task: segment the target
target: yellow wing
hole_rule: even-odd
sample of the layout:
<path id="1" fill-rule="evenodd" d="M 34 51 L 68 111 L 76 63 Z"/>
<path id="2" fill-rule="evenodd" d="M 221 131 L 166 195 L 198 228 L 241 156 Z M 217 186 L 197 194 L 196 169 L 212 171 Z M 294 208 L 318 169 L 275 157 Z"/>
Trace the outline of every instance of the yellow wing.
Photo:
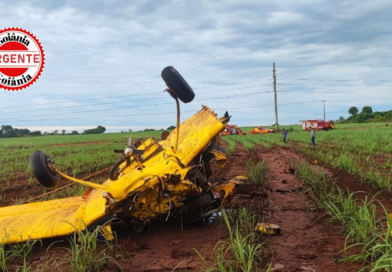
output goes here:
<path id="1" fill-rule="evenodd" d="M 85 199 L 81 196 L 27 204 L 5 207 L 1 208 L 0 219 L 0 243 L 4 244 L 20 242 L 30 239 L 39 239 L 55 237 L 67 235 L 72 233 L 77 229 L 82 230 L 107 214 L 106 209 L 106 199 L 102 197 L 103 190 L 96 189 Z"/>

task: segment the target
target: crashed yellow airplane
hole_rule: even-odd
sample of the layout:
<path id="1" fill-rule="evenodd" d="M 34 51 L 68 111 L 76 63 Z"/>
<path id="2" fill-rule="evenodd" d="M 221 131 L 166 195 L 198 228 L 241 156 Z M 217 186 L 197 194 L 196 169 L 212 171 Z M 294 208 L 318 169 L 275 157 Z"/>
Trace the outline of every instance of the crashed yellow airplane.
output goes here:
<path id="1" fill-rule="evenodd" d="M 192 101 L 195 95 L 192 89 L 175 69 L 169 65 L 162 72 L 162 76 L 168 88 L 167 90 L 177 103 L 178 116 L 176 129 L 170 133 L 168 137 L 158 142 L 151 138 L 132 144 L 130 138 L 121 156 L 111 170 L 109 179 L 102 184 L 98 184 L 73 178 L 59 171 L 54 162 L 45 153 L 38 151 L 31 156 L 30 163 L 37 180 L 47 188 L 55 188 L 63 178 L 91 187 L 81 196 L 0 208 L 0 243 L 5 244 L 21 242 L 31 239 L 52 238 L 71 234 L 77 230 L 84 230 L 89 227 L 103 225 L 104 236 L 109 239 L 111 235 L 110 219 L 114 212 L 120 210 L 122 215 L 145 223 L 160 216 L 187 217 L 194 218 L 213 208 L 230 201 L 237 189 L 246 181 L 246 177 L 238 177 L 225 183 L 211 181 L 210 159 L 215 159 L 218 165 L 224 163 L 226 156 L 218 136 L 230 118 L 227 114 L 219 119 L 212 110 L 205 106 L 200 111 L 179 126 L 179 99 L 185 103 Z"/>

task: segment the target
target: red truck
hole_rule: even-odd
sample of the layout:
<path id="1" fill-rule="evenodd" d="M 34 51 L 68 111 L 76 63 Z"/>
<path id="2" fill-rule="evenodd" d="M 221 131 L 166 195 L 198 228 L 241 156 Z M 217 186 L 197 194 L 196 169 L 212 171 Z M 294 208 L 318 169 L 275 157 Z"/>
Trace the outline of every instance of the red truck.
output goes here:
<path id="1" fill-rule="evenodd" d="M 229 135 L 245 135 L 247 134 L 238 127 L 239 126 L 233 125 L 227 125 L 226 127 L 221 133 L 222 136 Z"/>
<path id="2" fill-rule="evenodd" d="M 312 127 L 316 130 L 328 130 L 335 129 L 335 126 L 334 121 L 330 120 L 331 121 L 317 120 L 302 120 L 302 127 L 303 131 L 310 131 L 311 126 Z"/>

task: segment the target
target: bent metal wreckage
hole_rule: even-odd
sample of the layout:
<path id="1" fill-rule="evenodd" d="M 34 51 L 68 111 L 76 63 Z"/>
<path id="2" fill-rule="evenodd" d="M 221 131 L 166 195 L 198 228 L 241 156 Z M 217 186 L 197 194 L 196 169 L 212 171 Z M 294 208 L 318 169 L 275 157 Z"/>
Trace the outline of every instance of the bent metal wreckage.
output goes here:
<path id="1" fill-rule="evenodd" d="M 130 219 L 134 222 L 145 223 L 161 217 L 167 218 L 172 217 L 191 221 L 202 217 L 209 211 L 229 202 L 236 192 L 255 193 L 257 188 L 246 183 L 246 177 L 240 176 L 225 182 L 212 180 L 211 160 L 215 160 L 216 165 L 223 166 L 226 159 L 225 150 L 218 135 L 224 129 L 230 118 L 227 112 L 221 119 L 207 106 L 203 106 L 201 110 L 180 125 L 179 99 L 185 103 L 191 102 L 195 95 L 192 89 L 175 69 L 169 65 L 161 72 L 167 87 L 166 91 L 175 99 L 177 107 L 177 127 L 164 140 L 158 141 L 150 138 L 133 143 L 129 138 L 124 150 L 116 151 L 123 154 L 112 168 L 108 180 L 101 184 L 74 178 L 58 170 L 54 161 L 42 151 L 36 151 L 30 158 L 30 163 L 37 180 L 47 188 L 52 189 L 58 186 L 61 178 L 90 187 L 80 196 L 4 207 L 0 208 L 0 243 L 5 244 L 15 243 L 31 240 L 64 236 L 93 227 L 99 227 L 105 239 L 113 239 L 111 225 L 113 214 Z"/>

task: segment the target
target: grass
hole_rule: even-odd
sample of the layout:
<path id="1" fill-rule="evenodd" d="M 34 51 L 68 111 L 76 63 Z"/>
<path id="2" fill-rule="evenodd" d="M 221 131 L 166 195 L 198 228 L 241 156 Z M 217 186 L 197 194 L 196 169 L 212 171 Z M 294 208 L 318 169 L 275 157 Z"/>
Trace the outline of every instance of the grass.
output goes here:
<path id="1" fill-rule="evenodd" d="M 377 217 L 375 197 L 358 199 L 355 192 L 339 189 L 334 182 L 326 178 L 320 168 L 309 166 L 306 162 L 295 164 L 296 175 L 303 180 L 306 190 L 310 195 L 318 210 L 323 211 L 329 215 L 331 223 L 340 224 L 346 236 L 343 261 L 363 262 L 364 266 L 363 271 L 392 271 L 392 242 L 391 237 L 392 233 L 391 226 L 386 230 L 381 219 Z M 358 176 L 360 181 L 368 183 L 371 187 L 380 188 L 388 191 L 392 189 L 392 173 L 391 160 L 387 157 L 391 149 L 391 143 L 386 137 L 384 126 L 376 126 L 369 130 L 338 130 L 326 132 L 317 132 L 317 148 L 310 148 L 310 140 L 307 132 L 295 131 L 289 134 L 289 141 L 298 141 L 293 147 L 297 151 L 304 154 L 312 161 L 316 160 L 320 163 L 328 164 L 335 168 Z M 280 134 L 269 134 L 267 135 L 249 135 L 246 139 L 230 136 L 235 141 L 242 144 L 249 152 L 256 143 L 268 147 L 275 146 L 284 146 Z M 388 215 L 389 227 L 392 223 Z M 358 249 L 352 251 L 353 247 Z"/>
<path id="2" fill-rule="evenodd" d="M 136 139 L 150 137 L 159 138 L 161 131 L 113 133 L 90 135 L 59 135 L 35 137 L 13 138 L 0 138 L 0 163 L 4 166 L 0 170 L 0 182 L 3 187 L 12 187 L 16 178 L 28 180 L 32 185 L 33 178 L 28 161 L 32 153 L 37 150 L 43 151 L 53 158 L 61 171 L 73 176 L 84 176 L 106 168 L 113 164 L 118 158 L 118 154 L 113 153 L 113 149 L 122 149 L 129 137 Z M 288 138 L 289 144 L 295 142 L 301 143 L 298 148 L 294 146 L 299 152 L 309 154 L 324 163 L 330 164 L 334 167 L 360 176 L 364 182 L 368 182 L 374 187 L 391 190 L 392 162 L 389 158 L 388 154 L 392 153 L 392 144 L 388 132 L 390 128 L 380 123 L 373 124 L 369 123 L 364 125 L 372 128 L 352 131 L 352 127 L 358 127 L 364 124 L 351 124 L 337 125 L 337 130 L 327 131 L 318 131 L 316 139 L 317 147 L 314 151 L 310 149 L 310 139 L 309 132 L 302 131 L 300 126 L 292 126 L 294 130 L 289 132 Z M 257 144 L 267 147 L 276 146 L 284 146 L 281 133 L 260 135 L 249 134 L 245 136 L 234 135 L 221 137 L 228 144 L 227 151 L 228 156 L 234 154 L 236 143 L 241 143 L 247 151 L 252 152 Z M 251 126 L 244 130 L 250 132 Z M 381 157 L 376 160 L 375 156 Z"/>
<path id="3" fill-rule="evenodd" d="M 80 231 L 76 232 L 73 238 L 69 239 L 70 246 L 71 248 L 69 250 L 71 254 L 70 264 L 71 270 L 76 272 L 91 271 L 98 271 L 103 268 L 107 266 L 112 266 L 114 263 L 116 268 L 120 267 L 116 260 L 112 257 L 113 253 L 113 245 L 109 242 L 106 243 L 107 249 L 100 251 L 98 250 L 97 245 L 99 231 L 97 227 L 93 232 L 82 232 Z"/>
<path id="4" fill-rule="evenodd" d="M 235 152 L 236 148 L 236 141 L 230 137 L 222 137 L 222 140 L 226 142 L 227 144 L 226 152 L 226 156 L 228 157 L 232 156 Z"/>
<path id="5" fill-rule="evenodd" d="M 123 253 L 119 247 L 108 241 L 100 239 L 99 227 L 88 231 L 76 231 L 68 240 L 68 246 L 64 248 L 65 253 L 60 257 L 53 260 L 49 252 L 50 248 L 57 242 L 53 243 L 48 247 L 46 255 L 46 261 L 38 264 L 34 271 L 63 271 L 83 272 L 108 271 L 123 271 L 117 259 L 123 257 Z M 40 240 L 29 241 L 25 242 L 6 246 L 0 243 L 0 271 L 7 272 L 15 271 L 22 272 L 28 272 L 33 271 L 28 258 L 34 247 Z"/>
<path id="6" fill-rule="evenodd" d="M 62 271 L 68 268 L 72 271 L 77 272 L 91 272 L 104 270 L 107 271 L 122 271 L 121 265 L 119 263 L 116 259 L 116 251 L 119 251 L 119 247 L 115 246 L 112 242 L 98 238 L 100 237 L 99 227 L 86 231 L 82 231 L 75 229 L 76 230 L 73 236 L 68 239 L 69 246 L 64 249 L 68 251 L 70 256 L 65 258 L 53 261 L 52 267 L 55 266 L 57 270 Z"/>
<path id="7" fill-rule="evenodd" d="M 251 215 L 246 208 L 241 208 L 238 212 L 229 214 L 223 210 L 221 215 L 229 233 L 229 240 L 221 240 L 214 246 L 212 263 L 208 261 L 200 252 L 195 249 L 205 267 L 203 271 L 208 272 L 214 271 L 231 272 L 243 271 L 246 272 L 261 271 L 260 264 L 264 245 L 260 240 L 260 234 L 255 231 L 255 227 L 257 222 L 255 215 Z M 257 161 L 252 158 L 248 160 L 246 165 L 248 181 L 252 183 L 260 184 L 264 185 L 269 177 L 270 170 L 264 160 Z M 255 144 L 243 137 L 235 136 L 224 136 L 223 139 L 228 145 L 229 154 L 233 154 L 236 146 L 236 142 L 241 142 L 245 148 L 251 155 L 254 151 Z M 269 271 L 271 267 L 266 270 Z"/>
<path id="8" fill-rule="evenodd" d="M 330 217 L 329 222 L 341 225 L 342 229 L 346 236 L 345 245 L 343 252 L 345 256 L 341 261 L 352 262 L 361 262 L 365 265 L 361 271 L 392 271 L 392 221 L 388 214 L 384 209 L 389 225 L 388 229 L 386 229 L 381 219 L 377 217 L 375 195 L 370 199 L 366 196 L 362 199 L 358 199 L 355 192 L 339 189 L 332 180 L 327 180 L 321 172 L 302 162 L 296 165 L 296 175 L 302 179 L 308 191 L 317 205 L 319 209 L 325 211 Z M 357 248 L 356 253 L 352 253 L 352 248 Z"/>
<path id="9" fill-rule="evenodd" d="M 269 177 L 270 171 L 269 167 L 266 164 L 264 160 L 256 161 L 250 159 L 250 160 L 247 161 L 246 165 L 248 181 L 251 183 L 260 184 L 265 184 Z"/>
<path id="10" fill-rule="evenodd" d="M 204 256 L 200 252 L 195 249 L 205 267 L 204 271 L 207 272 L 215 271 L 226 272 L 235 272 L 239 271 L 248 272 L 254 272 L 261 271 L 259 266 L 261 262 L 261 258 L 264 244 L 260 242 L 259 234 L 255 232 L 256 218 L 255 216 L 250 214 L 246 207 L 239 210 L 238 215 L 235 221 L 226 211 L 222 209 L 222 217 L 229 233 L 229 241 L 221 240 L 215 245 L 213 252 L 213 260 L 211 265 Z"/>
<path id="11" fill-rule="evenodd" d="M 0 158 L 0 163 L 4 166 L 0 170 L 0 182 L 3 187 L 12 187 L 15 180 L 18 179 L 28 180 L 30 185 L 33 180 L 33 176 L 29 162 L 29 158 L 35 151 L 39 150 L 44 152 L 54 159 L 60 170 L 72 176 L 80 175 L 85 176 L 108 167 L 112 165 L 118 158 L 119 154 L 114 153 L 112 149 L 122 149 L 126 143 L 128 137 L 132 137 L 133 140 L 150 137 L 160 138 L 161 131 L 153 131 L 150 132 L 116 133 L 89 135 L 79 135 L 73 136 L 67 135 L 15 138 L 0 138 L 0 151 L 2 155 Z"/>
<path id="12" fill-rule="evenodd" d="M 391 180 L 392 172 L 389 167 L 387 167 L 376 161 L 368 159 L 366 156 L 356 154 L 352 154 L 343 149 L 334 150 L 326 148 L 322 148 L 310 149 L 303 145 L 295 146 L 295 150 L 296 150 L 306 155 L 309 159 L 318 161 L 325 164 L 329 164 L 336 169 L 342 170 L 350 174 L 357 175 L 359 176 L 361 182 L 365 182 L 375 188 L 379 188 L 391 191 L 392 189 L 392 185 Z"/>
<path id="13" fill-rule="evenodd" d="M 39 242 L 38 240 L 33 241 L 29 240 L 27 242 L 6 246 L 4 244 L 0 244 L 0 268 L 2 272 L 14 271 L 27 272 L 31 271 L 31 267 L 28 264 L 28 257 L 33 249 L 35 244 Z"/>
<path id="14" fill-rule="evenodd" d="M 371 243 L 380 232 L 382 228 L 382 225 L 376 214 L 376 206 L 374 203 L 374 198 L 369 200 L 366 196 L 364 200 L 359 200 L 355 198 L 355 193 L 351 192 L 344 192 L 340 189 L 338 189 L 338 194 L 330 195 L 330 200 L 325 204 L 326 212 L 332 217 L 331 221 L 339 222 L 343 227 L 347 236 L 346 239 L 352 244 L 356 245 L 359 243 L 365 245 Z"/>
<path id="15" fill-rule="evenodd" d="M 392 271 L 392 235 L 391 237 L 392 231 L 392 221 L 388 213 L 383 206 L 388 223 L 388 227 L 387 231 L 383 234 L 379 236 L 377 243 L 373 243 L 371 247 L 369 247 L 369 258 L 373 260 L 373 266 L 370 272 L 381 271 Z"/>
<path id="16" fill-rule="evenodd" d="M 31 154 L 37 150 L 43 151 L 51 156 L 61 170 L 73 176 L 84 176 L 110 166 L 119 156 L 111 151 L 115 148 L 122 149 L 128 137 L 135 139 L 151 136 L 159 139 L 161 131 L 152 132 L 118 133 L 94 135 L 29 137 L 13 139 L 0 139 L 1 162 L 0 179 L 2 190 L 13 186 L 16 178 L 27 180 L 30 185 L 34 182 L 28 160 Z M 392 144 L 388 132 L 391 129 L 383 124 L 362 124 L 372 128 L 353 131 L 349 128 L 362 126 L 358 124 L 338 125 L 336 130 L 316 132 L 316 148 L 310 148 L 310 133 L 301 131 L 300 126 L 294 126 L 288 136 L 289 146 L 302 153 L 308 158 L 358 176 L 362 182 L 366 182 L 373 187 L 392 191 L 392 160 L 388 157 L 392 150 Z M 361 252 L 350 259 L 365 261 L 371 264 L 373 271 L 392 270 L 392 254 L 389 230 L 384 229 L 375 214 L 375 206 L 374 199 L 358 200 L 354 194 L 328 185 L 329 180 L 320 172 L 304 164 L 297 167 L 297 175 L 306 183 L 306 189 L 319 209 L 328 212 L 334 222 L 343 225 L 346 230 L 347 249 L 357 246 L 363 247 Z M 267 147 L 283 146 L 282 135 L 278 134 L 235 136 L 222 137 L 227 144 L 228 156 L 234 154 L 237 143 L 241 143 L 249 153 L 254 152 L 256 144 Z M 221 243 L 215 253 L 224 260 L 235 255 L 234 246 L 242 248 L 249 244 L 252 238 L 240 232 L 237 237 L 236 229 L 243 223 L 231 223 L 233 234 L 228 243 Z M 18 262 L 20 271 L 30 271 L 26 263 L 27 258 L 17 248 L 7 247 L 6 251 L 3 247 L 0 251 L 0 257 L 3 264 L 8 265 Z M 267 179 L 268 172 L 263 161 L 257 162 L 249 162 L 248 176 L 250 181 L 263 183 Z M 76 185 L 61 193 L 50 197 L 55 198 L 80 194 L 85 188 Z M 77 264 L 83 265 L 83 250 L 80 246 L 73 249 L 75 258 L 79 258 L 75 266 L 77 272 Z M 246 256 L 240 254 L 237 268 L 248 269 L 243 261 L 253 254 L 251 246 Z M 98 260 L 105 259 L 104 263 L 111 263 L 110 254 L 108 249 L 105 253 L 95 255 Z M 23 200 L 15 199 L 16 204 Z M 250 132 L 251 128 L 244 130 Z M 240 243 L 244 240 L 245 244 Z"/>
<path id="17" fill-rule="evenodd" d="M 388 223 L 388 228 L 384 228 L 373 234 L 367 243 L 363 242 L 352 245 L 352 247 L 358 246 L 362 248 L 361 253 L 350 256 L 345 259 L 347 261 L 361 261 L 367 264 L 359 271 L 392 271 L 392 227 L 392 221 L 388 213 L 384 207 L 383 207 Z"/>
<path id="18" fill-rule="evenodd" d="M 296 161 L 292 161 L 291 168 L 295 169 L 295 175 L 303 181 L 307 191 L 315 203 L 317 208 L 324 208 L 325 203 L 328 199 L 329 193 L 332 189 L 328 185 L 328 181 L 323 173 L 319 168 L 318 170 L 311 168 L 304 162 L 297 163 Z"/>

